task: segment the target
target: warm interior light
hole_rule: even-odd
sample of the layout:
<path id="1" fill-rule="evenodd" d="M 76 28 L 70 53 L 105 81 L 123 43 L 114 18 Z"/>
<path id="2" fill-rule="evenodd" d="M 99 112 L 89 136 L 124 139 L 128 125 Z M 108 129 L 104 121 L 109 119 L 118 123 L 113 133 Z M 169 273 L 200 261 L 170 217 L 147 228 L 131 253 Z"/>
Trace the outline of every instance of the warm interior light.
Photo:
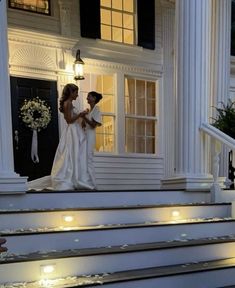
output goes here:
<path id="1" fill-rule="evenodd" d="M 67 222 L 72 222 L 74 219 L 75 218 L 71 215 L 64 215 L 63 218 L 64 221 Z"/>
<path id="2" fill-rule="evenodd" d="M 74 64 L 74 79 L 77 80 L 81 80 L 85 79 L 84 76 L 83 68 L 84 64 L 83 60 L 80 57 L 80 50 L 78 49 L 76 54 L 76 58 Z"/>

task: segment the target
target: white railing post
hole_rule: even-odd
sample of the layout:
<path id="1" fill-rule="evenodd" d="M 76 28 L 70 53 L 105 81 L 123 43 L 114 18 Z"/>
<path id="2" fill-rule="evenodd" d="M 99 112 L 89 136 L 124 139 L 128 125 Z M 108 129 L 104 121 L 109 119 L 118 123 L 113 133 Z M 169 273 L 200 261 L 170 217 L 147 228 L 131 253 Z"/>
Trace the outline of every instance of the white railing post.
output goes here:
<path id="1" fill-rule="evenodd" d="M 216 202 L 221 196 L 222 191 L 221 190 L 218 179 L 219 177 L 219 157 L 221 152 L 222 146 L 221 142 L 213 138 L 211 138 L 211 142 L 212 160 L 212 169 L 213 183 L 210 190 L 211 194 L 211 202 Z"/>

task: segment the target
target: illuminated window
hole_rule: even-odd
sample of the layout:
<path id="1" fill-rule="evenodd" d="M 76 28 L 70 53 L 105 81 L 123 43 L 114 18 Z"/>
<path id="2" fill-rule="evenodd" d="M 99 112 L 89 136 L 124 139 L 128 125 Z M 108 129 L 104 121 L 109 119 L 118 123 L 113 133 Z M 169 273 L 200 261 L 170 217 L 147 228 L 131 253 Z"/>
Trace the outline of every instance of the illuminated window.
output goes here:
<path id="1" fill-rule="evenodd" d="M 9 3 L 9 7 L 12 8 L 23 10 L 27 11 L 34 12 L 42 14 L 50 15 L 50 1 L 48 0 L 10 0 Z"/>
<path id="2" fill-rule="evenodd" d="M 128 44 L 135 44 L 134 29 L 135 29 L 134 24 L 134 0 L 101 0 L 100 3 L 101 30 L 101 39 L 111 41 L 123 43 Z"/>
<path id="3" fill-rule="evenodd" d="M 88 91 L 96 91 L 102 94 L 103 96 L 102 100 L 97 104 L 99 106 L 102 113 L 102 126 L 96 128 L 96 145 L 95 150 L 101 152 L 114 152 L 115 148 L 115 125 L 114 102 L 114 76 L 111 74 L 100 75 L 96 74 L 85 74 L 85 80 L 82 81 L 80 85 L 80 98 L 82 98 L 83 104 L 83 108 L 87 108 L 87 103 L 86 99 Z"/>
<path id="4" fill-rule="evenodd" d="M 156 82 L 152 81 L 148 81 L 129 77 L 125 77 L 125 82 L 125 133 L 125 149 L 127 153 L 137 153 L 154 154 L 156 153 L 156 149 L 155 145 L 156 141 L 156 124 L 157 120 L 156 115 Z"/>

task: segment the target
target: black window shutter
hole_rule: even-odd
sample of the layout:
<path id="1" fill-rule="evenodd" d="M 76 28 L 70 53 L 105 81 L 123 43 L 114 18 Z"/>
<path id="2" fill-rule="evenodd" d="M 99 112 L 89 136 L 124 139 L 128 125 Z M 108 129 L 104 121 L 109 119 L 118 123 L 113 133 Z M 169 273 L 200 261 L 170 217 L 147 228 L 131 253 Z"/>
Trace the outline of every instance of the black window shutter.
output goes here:
<path id="1" fill-rule="evenodd" d="M 155 0 L 137 0 L 137 6 L 138 32 L 138 46 L 142 46 L 144 48 L 155 50 Z"/>
<path id="2" fill-rule="evenodd" d="M 80 21 L 81 33 L 81 37 L 93 38 L 95 39 L 100 38 L 101 33 L 100 32 L 100 0 L 80 0 Z"/>

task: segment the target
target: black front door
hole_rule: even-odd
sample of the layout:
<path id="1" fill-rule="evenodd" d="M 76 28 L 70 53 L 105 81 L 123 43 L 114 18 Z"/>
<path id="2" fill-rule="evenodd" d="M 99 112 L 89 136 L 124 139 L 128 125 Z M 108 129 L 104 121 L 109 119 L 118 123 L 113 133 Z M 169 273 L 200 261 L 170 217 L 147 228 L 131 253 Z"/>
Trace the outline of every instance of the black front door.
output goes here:
<path id="1" fill-rule="evenodd" d="M 59 141 L 58 130 L 57 87 L 57 83 L 54 81 L 49 81 L 30 79 L 25 78 L 11 77 L 11 95 L 13 138 L 15 172 L 22 176 L 29 176 L 29 181 L 50 174 L 56 149 Z M 35 98 L 36 97 L 46 102 L 44 102 L 51 110 L 51 120 L 46 128 L 37 133 L 38 139 L 37 143 L 38 145 L 38 149 L 39 163 L 34 163 L 31 157 L 32 131 L 31 129 L 27 127 L 20 117 L 20 109 L 25 101 Z"/>

